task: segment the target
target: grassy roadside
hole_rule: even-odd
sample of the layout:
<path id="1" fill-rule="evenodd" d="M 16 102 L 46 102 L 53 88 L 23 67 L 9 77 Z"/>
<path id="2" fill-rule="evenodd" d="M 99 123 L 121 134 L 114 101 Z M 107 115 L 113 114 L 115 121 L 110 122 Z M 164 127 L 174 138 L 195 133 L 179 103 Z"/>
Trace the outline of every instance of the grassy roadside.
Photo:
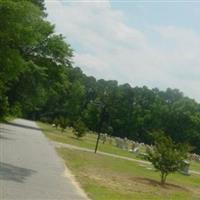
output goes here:
<path id="1" fill-rule="evenodd" d="M 1 119 L 0 118 L 0 122 L 5 122 L 3 123 L 12 121 L 17 117 L 12 116 L 6 116 L 5 118 Z"/>
<path id="2" fill-rule="evenodd" d="M 169 175 L 166 187 L 159 186 L 159 173 L 155 172 L 151 165 L 141 164 L 130 161 L 92 153 L 78 150 L 72 150 L 65 148 L 58 148 L 57 150 L 61 157 L 65 160 L 66 164 L 71 170 L 75 177 L 92 200 L 114 200 L 147 199 L 166 200 L 170 199 L 174 200 L 185 199 L 193 199 L 195 200 L 200 199 L 200 175 L 194 174 L 187 176 L 182 175 L 178 173 Z M 74 137 L 71 129 L 67 129 L 63 134 L 60 130 L 57 130 L 50 125 L 38 122 L 38 124 L 43 130 L 43 131 L 48 138 L 54 141 L 70 144 L 80 147 L 85 147 L 90 149 L 94 149 L 96 140 L 96 135 L 92 134 L 88 134 L 83 138 L 79 140 Z M 119 149 L 113 145 L 107 143 L 103 145 L 101 141 L 99 148 L 100 151 L 111 153 L 118 155 L 139 159 L 132 153 Z M 200 163 L 192 162 L 190 169 L 195 170 L 200 172 Z"/>
<path id="3" fill-rule="evenodd" d="M 199 163 L 192 161 L 190 167 L 191 170 L 194 170 L 199 172 L 200 174 L 200 163 Z"/>
<path id="4" fill-rule="evenodd" d="M 81 139 L 76 139 L 73 134 L 71 129 L 66 129 L 64 133 L 60 133 L 62 132 L 58 129 L 54 128 L 49 124 L 38 122 L 38 126 L 41 127 L 46 136 L 50 139 L 57 142 L 75 145 L 75 146 L 88 148 L 94 150 L 96 142 L 96 137 L 98 137 L 94 134 L 87 133 L 86 136 Z M 105 152 L 127 157 L 140 160 L 139 159 L 141 158 L 139 158 L 134 154 L 130 152 L 120 149 L 113 145 L 108 143 L 104 144 L 101 143 L 103 142 L 100 142 L 99 147 L 99 151 Z M 190 169 L 193 170 L 200 172 L 200 164 L 196 162 L 191 162 L 191 164 Z"/>
<path id="5" fill-rule="evenodd" d="M 57 142 L 75 145 L 76 146 L 83 147 L 94 150 L 96 142 L 97 135 L 89 133 L 87 133 L 84 137 L 80 139 L 76 139 L 70 128 L 66 129 L 64 133 L 61 133 L 61 131 L 54 128 L 51 125 L 39 122 L 37 124 L 41 127 L 46 136 L 50 139 Z M 113 145 L 107 142 L 104 144 L 100 141 L 98 150 L 103 152 L 110 153 L 118 155 L 136 159 L 139 159 L 136 155 L 132 153 L 125 150 L 120 149 Z"/>
<path id="6" fill-rule="evenodd" d="M 67 165 L 71 170 L 75 174 L 76 178 L 92 200 L 121 200 L 140 199 L 165 200 L 171 199 L 175 200 L 184 199 L 193 199 L 195 200 L 200 199 L 200 175 L 196 175 L 186 176 L 176 173 L 176 174 L 169 175 L 167 182 L 168 184 L 164 187 L 160 186 L 159 181 L 159 174 L 153 170 L 134 162 L 129 161 L 96 154 L 88 152 L 84 152 L 76 150 L 71 150 L 64 148 L 58 148 L 58 152 L 65 161 Z"/>

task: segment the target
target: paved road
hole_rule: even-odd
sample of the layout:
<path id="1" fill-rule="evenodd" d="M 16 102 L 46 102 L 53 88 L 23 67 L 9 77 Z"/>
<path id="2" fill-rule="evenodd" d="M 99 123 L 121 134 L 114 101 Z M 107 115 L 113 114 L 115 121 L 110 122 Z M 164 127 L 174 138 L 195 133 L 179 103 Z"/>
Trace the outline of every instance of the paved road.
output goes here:
<path id="1" fill-rule="evenodd" d="M 85 200 L 86 198 L 77 188 L 72 182 L 69 177 L 64 177 L 64 165 L 60 158 L 57 155 L 53 147 L 45 137 L 35 123 L 27 120 L 18 119 L 9 124 L 0 124 L 0 199 L 3 200 L 53 200 Z"/>

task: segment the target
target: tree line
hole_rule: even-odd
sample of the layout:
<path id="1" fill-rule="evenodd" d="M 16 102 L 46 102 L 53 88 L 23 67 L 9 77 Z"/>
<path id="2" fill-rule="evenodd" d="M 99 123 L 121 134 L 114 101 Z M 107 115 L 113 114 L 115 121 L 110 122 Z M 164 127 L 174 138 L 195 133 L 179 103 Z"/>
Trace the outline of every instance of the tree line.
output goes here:
<path id="1" fill-rule="evenodd" d="M 80 68 L 74 66 L 73 59 L 73 50 L 62 35 L 55 33 L 54 25 L 47 21 L 44 0 L 0 0 L 0 118 L 2 119 L 9 115 L 19 116 L 36 120 L 41 120 L 52 123 L 61 119 L 69 126 L 87 127 L 88 130 L 99 131 L 109 134 L 113 136 L 124 137 L 149 144 L 153 143 L 152 133 L 158 130 L 165 132 L 176 142 L 186 142 L 192 144 L 194 152 L 200 153 L 200 105 L 194 100 L 186 96 L 177 89 L 166 89 L 166 91 L 162 91 L 156 88 L 150 90 L 147 86 L 141 87 L 132 87 L 128 84 L 119 85 L 117 81 L 113 80 L 96 80 L 94 77 L 85 75 Z"/>

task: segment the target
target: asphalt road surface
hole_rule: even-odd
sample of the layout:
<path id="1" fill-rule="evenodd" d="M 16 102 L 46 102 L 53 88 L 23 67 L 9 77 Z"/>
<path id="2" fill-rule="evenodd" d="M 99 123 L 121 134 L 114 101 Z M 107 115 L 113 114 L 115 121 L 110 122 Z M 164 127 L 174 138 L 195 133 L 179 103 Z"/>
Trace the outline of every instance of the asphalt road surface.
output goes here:
<path id="1" fill-rule="evenodd" d="M 61 159 L 57 155 L 53 147 L 37 126 L 35 122 L 19 119 L 7 124 L 0 124 L 0 200 L 45 200 L 49 199 L 54 200 L 85 200 L 86 198 L 77 188 L 73 183 L 70 178 L 64 176 L 64 165 Z"/>

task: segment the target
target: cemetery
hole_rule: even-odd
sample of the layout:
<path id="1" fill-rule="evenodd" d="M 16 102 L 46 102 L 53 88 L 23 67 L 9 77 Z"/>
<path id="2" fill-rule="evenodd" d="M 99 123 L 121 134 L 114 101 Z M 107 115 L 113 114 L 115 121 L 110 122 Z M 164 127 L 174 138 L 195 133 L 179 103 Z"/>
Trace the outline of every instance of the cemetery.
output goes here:
<path id="1" fill-rule="evenodd" d="M 100 136 L 100 151 L 117 154 L 120 155 L 125 156 L 136 159 L 146 160 L 147 152 L 146 154 L 147 149 L 151 149 L 153 147 L 150 145 L 146 144 L 137 142 L 137 141 L 130 140 L 126 138 L 114 137 L 109 135 L 105 133 L 101 133 Z M 188 159 L 184 161 L 182 169 L 178 171 L 184 175 L 190 175 L 189 171 L 190 169 L 191 162 L 199 163 L 199 167 L 200 165 L 200 155 L 194 153 L 190 153 L 192 154 L 189 154 Z M 95 141 L 94 134 L 96 133 L 90 132 L 86 135 L 85 141 L 88 140 L 88 141 L 84 143 L 82 142 L 78 144 L 72 140 L 68 142 L 71 143 L 75 145 L 80 145 L 84 147 L 91 148 L 93 148 Z M 73 132 L 73 128 L 71 127 L 67 129 L 67 133 Z M 57 135 L 56 134 L 57 138 L 53 137 L 54 140 L 59 141 L 59 136 Z M 56 125 L 52 124 L 53 129 L 55 132 L 55 126 Z M 50 135 L 49 135 L 51 139 L 52 139 Z M 147 168 L 150 166 L 146 166 Z M 44 124 L 41 125 L 44 126 Z"/>
<path id="2" fill-rule="evenodd" d="M 92 199 L 99 200 L 120 199 L 118 200 L 141 199 L 155 199 L 155 193 L 157 194 L 156 199 L 164 200 L 173 199 L 198 199 L 200 190 L 199 189 L 200 179 L 200 175 L 191 175 L 187 176 L 180 173 L 176 173 L 169 176 L 166 186 L 162 187 L 159 182 L 160 176 L 150 165 L 144 164 L 141 165 L 131 161 L 119 159 L 114 158 L 97 154 L 64 148 L 60 148 L 58 152 L 68 165 L 77 178 L 83 188 L 89 195 Z"/>
<path id="3" fill-rule="evenodd" d="M 169 175 L 166 186 L 161 186 L 159 182 L 160 177 L 158 172 L 156 172 L 153 166 L 146 161 L 143 163 L 147 149 L 153 147 L 148 145 L 129 140 L 127 138 L 111 137 L 109 135 L 101 134 L 98 152 L 105 152 L 137 160 L 138 162 L 109 157 L 105 155 L 95 154 L 92 152 L 87 152 L 65 148 L 58 148 L 57 150 L 59 154 L 65 161 L 77 178 L 83 188 L 89 195 L 93 199 L 102 200 L 117 199 L 122 200 L 127 199 L 133 199 L 134 196 L 137 199 L 154 199 L 154 194 L 157 193 L 157 199 L 163 200 L 164 199 L 198 199 L 200 190 L 200 165 L 197 154 L 191 154 L 188 160 L 185 161 L 185 164 L 179 172 Z M 74 137 L 71 128 L 67 128 L 63 134 L 59 129 L 54 128 L 47 124 L 39 123 L 47 137 L 52 140 L 61 143 L 71 144 L 75 146 L 83 147 L 89 149 L 94 150 L 96 139 L 96 135 L 91 132 L 87 133 L 84 137 L 78 140 Z"/>
<path id="4" fill-rule="evenodd" d="M 104 200 L 150 200 L 200 200 L 200 95 L 199 91 L 200 81 L 199 74 L 200 32 L 199 27 L 200 1 L 152 1 L 84 0 L 75 1 L 71 0 L 0 0 L 0 123 L 5 129 L 1 128 L 0 138 L 1 154 L 0 167 L 0 191 L 0 199 L 20 199 Z"/>

